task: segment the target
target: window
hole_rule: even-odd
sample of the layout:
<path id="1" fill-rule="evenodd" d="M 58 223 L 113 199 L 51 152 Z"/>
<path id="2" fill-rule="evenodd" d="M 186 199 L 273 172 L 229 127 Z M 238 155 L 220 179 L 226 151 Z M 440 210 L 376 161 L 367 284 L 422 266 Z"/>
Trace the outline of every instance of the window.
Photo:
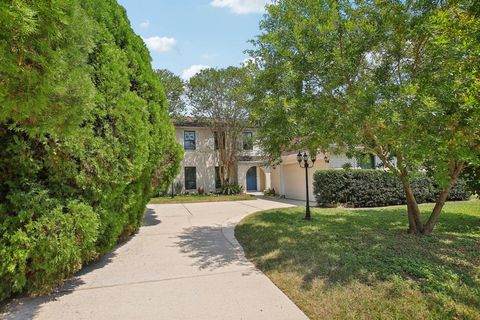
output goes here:
<path id="1" fill-rule="evenodd" d="M 184 149 L 187 150 L 195 150 L 196 148 L 196 136 L 195 131 L 184 131 Z"/>
<path id="2" fill-rule="evenodd" d="M 215 167 L 215 188 L 217 189 L 221 188 L 221 182 L 220 173 L 220 169 L 217 165 L 217 167 Z"/>
<path id="3" fill-rule="evenodd" d="M 196 189 L 196 167 L 186 167 L 184 168 L 185 172 L 185 189 L 188 190 Z"/>
<path id="4" fill-rule="evenodd" d="M 244 132 L 243 147 L 244 150 L 253 150 L 253 136 L 252 132 Z"/>
<path id="5" fill-rule="evenodd" d="M 215 150 L 218 150 L 219 149 L 219 145 L 218 134 L 215 130 L 214 135 L 214 146 Z M 222 132 L 222 138 L 223 148 L 225 148 L 225 134 L 226 133 Z"/>

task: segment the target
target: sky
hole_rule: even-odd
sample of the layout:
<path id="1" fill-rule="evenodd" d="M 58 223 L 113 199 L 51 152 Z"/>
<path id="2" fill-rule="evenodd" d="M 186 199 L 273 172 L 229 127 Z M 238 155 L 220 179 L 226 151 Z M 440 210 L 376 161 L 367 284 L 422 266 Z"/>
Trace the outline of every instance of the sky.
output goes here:
<path id="1" fill-rule="evenodd" d="M 247 42 L 260 33 L 258 25 L 265 11 L 264 7 L 268 0 L 118 0 L 119 4 L 126 8 L 133 30 L 143 38 L 151 54 L 154 69 L 167 69 L 187 80 L 202 68 L 215 67 L 239 66 L 249 56 L 243 52 L 253 46 Z"/>

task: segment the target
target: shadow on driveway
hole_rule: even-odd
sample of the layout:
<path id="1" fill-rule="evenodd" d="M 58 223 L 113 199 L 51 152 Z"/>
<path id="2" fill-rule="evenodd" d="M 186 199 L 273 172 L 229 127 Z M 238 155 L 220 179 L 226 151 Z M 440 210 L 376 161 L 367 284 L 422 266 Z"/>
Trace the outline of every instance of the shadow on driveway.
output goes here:
<path id="1" fill-rule="evenodd" d="M 144 227 L 154 226 L 160 224 L 161 222 L 161 220 L 157 218 L 157 216 L 154 210 L 150 208 L 147 208 L 143 218 L 142 225 Z"/>
<path id="2" fill-rule="evenodd" d="M 201 269 L 215 270 L 223 267 L 232 266 L 252 266 L 245 258 L 243 251 L 240 247 L 234 247 L 224 236 L 221 226 L 199 226 L 186 229 L 182 234 L 175 236 L 180 239 L 174 245 L 181 248 L 182 253 L 187 254 L 194 262 L 191 264 Z"/>

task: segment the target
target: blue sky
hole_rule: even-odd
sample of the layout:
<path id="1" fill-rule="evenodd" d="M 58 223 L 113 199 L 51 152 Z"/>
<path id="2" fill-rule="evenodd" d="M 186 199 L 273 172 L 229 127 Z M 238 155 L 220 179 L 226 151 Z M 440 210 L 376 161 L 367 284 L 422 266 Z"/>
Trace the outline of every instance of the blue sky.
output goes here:
<path id="1" fill-rule="evenodd" d="M 215 67 L 238 66 L 248 57 L 242 52 L 252 46 L 246 42 L 260 33 L 258 25 L 264 12 L 264 7 L 268 0 L 117 0 L 126 10 L 132 26 L 136 33 L 143 37 L 149 48 L 154 69 L 166 68 L 186 79 L 205 67 Z"/>

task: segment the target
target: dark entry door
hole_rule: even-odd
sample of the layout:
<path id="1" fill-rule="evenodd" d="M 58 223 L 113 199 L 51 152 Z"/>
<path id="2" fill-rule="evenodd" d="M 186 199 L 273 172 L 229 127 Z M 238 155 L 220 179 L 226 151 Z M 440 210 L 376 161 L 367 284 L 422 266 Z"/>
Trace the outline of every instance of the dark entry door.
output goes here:
<path id="1" fill-rule="evenodd" d="M 257 189 L 257 168 L 255 167 L 251 167 L 247 172 L 246 176 L 247 182 L 247 191 L 256 191 Z"/>

